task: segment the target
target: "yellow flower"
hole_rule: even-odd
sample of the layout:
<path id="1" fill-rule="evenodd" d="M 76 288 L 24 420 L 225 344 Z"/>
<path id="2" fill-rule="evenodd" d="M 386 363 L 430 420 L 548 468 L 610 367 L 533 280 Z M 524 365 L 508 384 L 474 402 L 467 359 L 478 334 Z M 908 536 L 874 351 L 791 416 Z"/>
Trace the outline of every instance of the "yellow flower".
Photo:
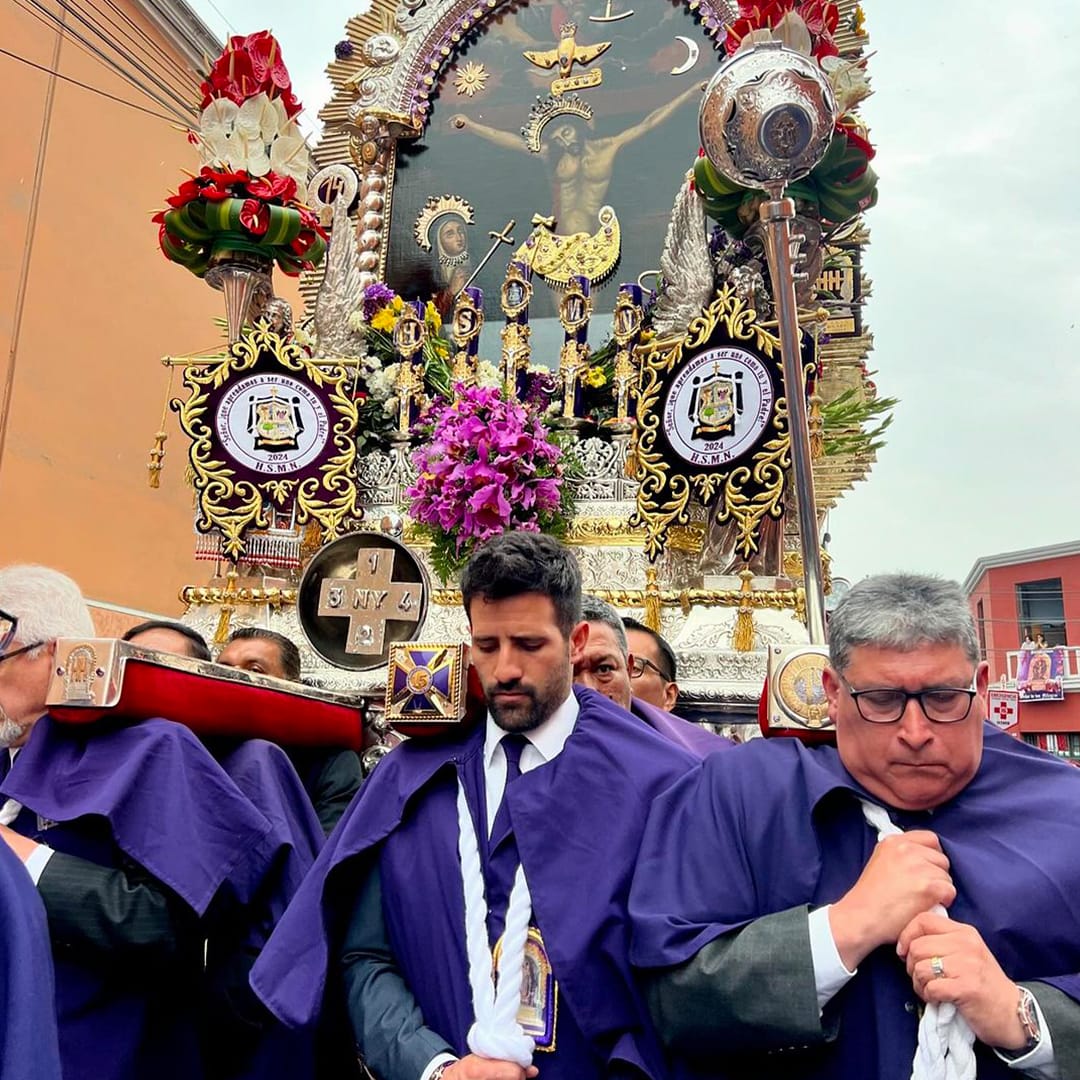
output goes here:
<path id="1" fill-rule="evenodd" d="M 394 313 L 399 314 L 404 310 L 405 302 L 400 296 L 395 296 L 390 305 Z"/>
<path id="2" fill-rule="evenodd" d="M 436 334 L 441 330 L 442 324 L 442 319 L 437 309 L 432 301 L 428 301 L 425 308 L 425 321 L 433 330 Z"/>
<path id="3" fill-rule="evenodd" d="M 592 388 L 601 388 L 606 385 L 607 379 L 603 368 L 599 367 L 591 367 L 584 373 L 583 380 L 586 385 Z"/>
<path id="4" fill-rule="evenodd" d="M 374 329 L 388 333 L 392 332 L 397 321 L 394 313 L 390 307 L 384 307 L 374 315 L 371 321 L 371 325 Z"/>

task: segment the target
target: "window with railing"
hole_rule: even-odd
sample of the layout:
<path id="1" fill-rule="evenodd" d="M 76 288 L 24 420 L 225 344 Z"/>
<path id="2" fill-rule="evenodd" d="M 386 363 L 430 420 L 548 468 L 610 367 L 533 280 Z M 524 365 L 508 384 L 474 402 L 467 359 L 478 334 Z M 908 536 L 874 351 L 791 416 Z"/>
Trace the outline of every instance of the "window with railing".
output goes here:
<path id="1" fill-rule="evenodd" d="M 1020 637 L 1022 641 L 1046 646 L 1067 645 L 1066 629 L 1061 578 L 1052 578 L 1016 584 L 1016 595 Z"/>
<path id="2" fill-rule="evenodd" d="M 1024 734 L 1023 739 L 1028 744 L 1057 755 L 1071 761 L 1080 762 L 1080 733 Z"/>

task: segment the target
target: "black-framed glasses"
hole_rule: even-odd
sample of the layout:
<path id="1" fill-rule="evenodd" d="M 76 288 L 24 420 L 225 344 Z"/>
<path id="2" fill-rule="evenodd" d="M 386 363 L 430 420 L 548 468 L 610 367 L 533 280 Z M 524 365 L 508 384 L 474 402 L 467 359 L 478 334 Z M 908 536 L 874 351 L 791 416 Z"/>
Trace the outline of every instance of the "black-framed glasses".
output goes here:
<path id="1" fill-rule="evenodd" d="M 11 652 L 0 654 L 0 663 L 40 647 L 46 643 L 39 641 L 24 646 Z"/>
<path id="2" fill-rule="evenodd" d="M 657 674 L 663 682 L 670 682 L 672 681 L 656 664 L 644 657 L 635 655 L 630 659 L 629 668 L 630 677 L 634 679 L 642 677 L 647 669 L 651 670 Z"/>
<path id="3" fill-rule="evenodd" d="M 0 653 L 4 652 L 15 638 L 16 631 L 18 623 L 18 618 L 0 609 Z"/>
<path id="4" fill-rule="evenodd" d="M 972 703 L 978 692 L 973 675 L 972 685 L 966 688 L 933 687 L 910 693 L 898 688 L 873 688 L 855 691 L 841 676 L 841 681 L 854 702 L 861 717 L 871 723 L 893 723 L 901 719 L 911 699 L 917 699 L 924 714 L 928 720 L 939 723 L 954 723 L 964 720 L 969 714 Z"/>

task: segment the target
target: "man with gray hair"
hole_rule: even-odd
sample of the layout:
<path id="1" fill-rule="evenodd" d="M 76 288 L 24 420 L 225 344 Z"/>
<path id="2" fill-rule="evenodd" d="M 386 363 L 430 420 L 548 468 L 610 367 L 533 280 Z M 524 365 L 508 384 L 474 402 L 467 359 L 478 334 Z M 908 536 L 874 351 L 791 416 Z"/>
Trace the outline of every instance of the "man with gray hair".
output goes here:
<path id="1" fill-rule="evenodd" d="M 203 966 L 204 917 L 218 897 L 234 907 L 249 904 L 274 877 L 289 840 L 282 829 L 255 809 L 186 727 L 156 718 L 133 724 L 60 724 L 48 715 L 46 704 L 51 675 L 64 658 L 57 655 L 57 638 L 92 639 L 93 625 L 78 586 L 61 572 L 37 566 L 12 566 L 0 570 L 0 839 L 22 862 L 43 903 L 52 947 L 61 1062 L 64 1080 L 196 1080 L 203 1074 L 197 1036 L 197 1013 Z"/>
<path id="2" fill-rule="evenodd" d="M 633 961 L 651 973 L 650 1010 L 671 1053 L 714 1076 L 902 1080 L 915 1076 L 975 1077 L 1080 1077 L 1080 813 L 1080 771 L 986 724 L 987 673 L 966 599 L 957 585 L 937 578 L 900 574 L 870 578 L 853 587 L 831 616 L 829 665 L 822 678 L 837 745 L 809 747 L 794 739 L 757 740 L 735 754 L 714 756 L 654 803 L 632 889 Z"/>
<path id="3" fill-rule="evenodd" d="M 574 682 L 598 691 L 642 720 L 660 734 L 700 757 L 730 746 L 730 741 L 695 724 L 677 717 L 633 696 L 630 673 L 636 658 L 630 654 L 623 620 L 611 605 L 595 597 L 586 595 L 582 600 L 582 617 L 588 625 L 588 637 L 583 647 L 574 657 Z"/>

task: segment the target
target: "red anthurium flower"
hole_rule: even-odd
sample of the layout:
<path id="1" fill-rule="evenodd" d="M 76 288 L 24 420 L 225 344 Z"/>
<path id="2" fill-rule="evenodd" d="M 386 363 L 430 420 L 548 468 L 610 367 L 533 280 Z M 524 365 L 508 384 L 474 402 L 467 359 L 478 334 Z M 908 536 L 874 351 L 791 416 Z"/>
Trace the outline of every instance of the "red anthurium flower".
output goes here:
<path id="1" fill-rule="evenodd" d="M 261 202 L 255 199 L 248 199 L 244 201 L 239 215 L 241 224 L 250 232 L 256 236 L 265 234 L 268 228 L 270 218 L 269 209 Z"/>
<path id="2" fill-rule="evenodd" d="M 202 185 L 195 179 L 189 179 L 180 185 L 176 194 L 166 200 L 170 207 L 178 209 L 200 196 L 202 191 Z"/>
<path id="3" fill-rule="evenodd" d="M 835 31 L 839 23 L 839 12 L 836 4 L 823 0 L 804 0 L 799 9 L 799 14 L 803 19 L 810 33 L 815 37 L 825 35 L 830 37 Z"/>
<path id="4" fill-rule="evenodd" d="M 208 166 L 204 166 L 200 173 L 200 177 L 207 181 L 220 186 L 227 186 L 235 184 L 245 184 L 249 178 L 248 173 L 243 170 L 221 170 Z"/>
<path id="5" fill-rule="evenodd" d="M 868 161 L 873 159 L 876 154 L 876 148 L 870 143 L 868 139 L 855 129 L 838 123 L 838 127 L 842 130 L 846 136 L 849 143 L 859 148 L 866 156 Z"/>
<path id="6" fill-rule="evenodd" d="M 261 177 L 248 180 L 246 184 L 247 191 L 254 197 L 265 199 L 279 199 L 286 202 L 294 198 L 297 192 L 297 184 L 293 178 L 270 172 Z"/>
<path id="7" fill-rule="evenodd" d="M 269 31 L 262 31 L 247 36 L 244 42 L 244 48 L 250 57 L 255 77 L 265 90 L 270 94 L 270 84 L 282 90 L 289 90 L 291 85 L 288 73 L 281 57 L 281 47 Z"/>
<path id="8" fill-rule="evenodd" d="M 294 254 L 302 258 L 306 255 L 315 241 L 316 237 L 314 231 L 305 229 L 290 243 L 290 247 Z"/>

